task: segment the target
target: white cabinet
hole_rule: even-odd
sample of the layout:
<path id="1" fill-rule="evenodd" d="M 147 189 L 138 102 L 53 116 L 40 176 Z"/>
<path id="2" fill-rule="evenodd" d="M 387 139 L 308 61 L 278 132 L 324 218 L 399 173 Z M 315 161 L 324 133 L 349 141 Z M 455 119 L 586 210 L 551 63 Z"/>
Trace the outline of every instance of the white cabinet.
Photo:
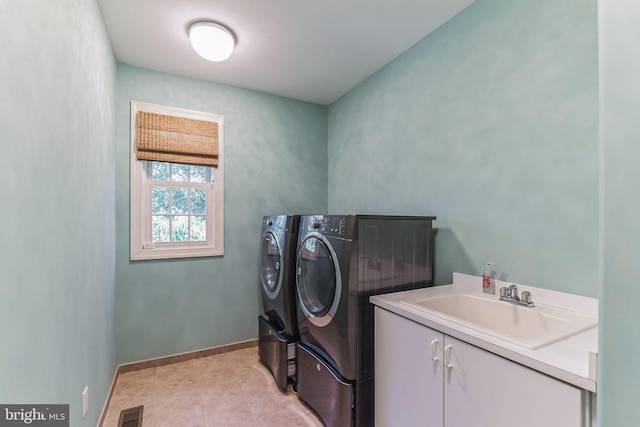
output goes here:
<path id="1" fill-rule="evenodd" d="M 447 426 L 509 426 L 530 427 L 538 426 L 579 427 L 583 426 L 582 415 L 582 391 L 575 387 L 533 370 L 453 338 L 445 336 L 445 349 L 449 348 L 449 356 L 444 362 L 450 364 L 449 368 L 445 367 L 445 420 Z"/>
<path id="2" fill-rule="evenodd" d="M 375 320 L 375 410 L 376 426 L 471 427 L 582 427 L 589 424 L 583 420 L 583 391 L 575 387 L 397 315 L 376 307 Z"/>
<path id="3" fill-rule="evenodd" d="M 418 426 L 443 426 L 443 416 L 444 382 L 442 358 L 443 334 L 384 310 L 376 307 L 375 312 L 375 414 L 376 426 L 401 426 L 405 427 Z M 435 355 L 431 358 L 432 344 Z"/>

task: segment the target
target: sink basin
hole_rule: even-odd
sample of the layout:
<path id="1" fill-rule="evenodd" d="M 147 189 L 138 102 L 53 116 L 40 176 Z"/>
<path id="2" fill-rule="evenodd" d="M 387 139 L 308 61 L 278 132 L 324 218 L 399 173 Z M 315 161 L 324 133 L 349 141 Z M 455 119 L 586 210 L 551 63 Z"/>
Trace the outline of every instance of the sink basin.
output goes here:
<path id="1" fill-rule="evenodd" d="M 532 349 L 539 348 L 596 326 L 597 322 L 596 318 L 569 311 L 547 307 L 535 307 L 531 308 L 519 306 L 506 302 L 463 294 L 453 294 L 415 300 L 407 300 L 401 302 L 418 309 L 445 318 L 450 321 L 523 346 Z"/>

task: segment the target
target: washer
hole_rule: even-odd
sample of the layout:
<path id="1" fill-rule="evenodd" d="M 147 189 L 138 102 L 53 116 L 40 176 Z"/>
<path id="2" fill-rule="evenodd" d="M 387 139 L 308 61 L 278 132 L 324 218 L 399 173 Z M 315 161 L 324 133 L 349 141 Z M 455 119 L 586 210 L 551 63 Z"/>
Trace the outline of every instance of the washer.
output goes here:
<path id="1" fill-rule="evenodd" d="M 374 359 L 374 310 L 368 299 L 371 295 L 424 287 L 432 285 L 432 222 L 436 217 L 418 217 L 351 215 L 301 216 L 297 249 L 296 272 L 296 284 L 298 300 L 297 318 L 300 338 L 297 346 L 297 390 L 299 399 L 313 410 L 327 426 L 374 426 Z"/>
<path id="2" fill-rule="evenodd" d="M 259 316 L 259 358 L 270 369 L 279 388 L 284 391 L 290 383 L 294 382 L 295 376 L 295 346 L 298 336 L 296 313 L 295 284 L 295 258 L 300 215 L 278 215 L 264 217 L 262 223 L 262 236 L 260 250 L 260 284 L 264 314 Z"/>

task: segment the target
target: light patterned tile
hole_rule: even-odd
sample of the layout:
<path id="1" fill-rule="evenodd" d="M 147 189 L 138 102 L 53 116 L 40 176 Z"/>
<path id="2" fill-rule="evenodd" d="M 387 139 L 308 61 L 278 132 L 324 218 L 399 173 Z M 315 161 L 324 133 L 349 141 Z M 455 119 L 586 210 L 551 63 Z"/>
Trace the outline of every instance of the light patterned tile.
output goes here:
<path id="1" fill-rule="evenodd" d="M 112 397 L 109 407 L 109 409 L 119 414 L 121 410 L 143 405 L 148 405 L 157 399 L 157 393 L 155 385 L 131 385 L 124 387 L 117 388 Z"/>
<path id="2" fill-rule="evenodd" d="M 200 387 L 208 388 L 214 386 L 223 388 L 228 387 L 229 384 L 238 382 L 237 381 L 232 371 L 208 369 L 203 371 L 199 374 L 197 382 Z"/>
<path id="3" fill-rule="evenodd" d="M 244 366 L 241 368 L 238 367 L 234 370 L 235 380 L 242 384 L 246 384 L 257 383 L 265 387 L 271 385 L 275 386 L 275 382 L 270 371 L 260 365 L 254 365 L 252 366 Z"/>
<path id="4" fill-rule="evenodd" d="M 271 424 L 280 423 L 283 425 L 285 419 L 296 413 L 301 412 L 298 400 L 294 396 L 266 394 L 264 398 L 253 397 L 248 401 L 248 405 L 259 426 L 266 426 Z"/>
<path id="5" fill-rule="evenodd" d="M 249 365 L 253 363 L 259 363 L 258 347 L 252 347 L 254 348 L 249 348 L 236 351 L 235 352 L 227 353 L 227 357 L 231 358 L 237 362 L 245 365 Z"/>
<path id="6" fill-rule="evenodd" d="M 191 379 L 196 377 L 195 364 L 193 360 L 189 360 L 183 362 L 175 363 L 158 367 L 156 369 L 156 376 L 159 381 L 163 380 L 167 380 L 171 381 L 173 380 L 186 378 Z"/>
<path id="7" fill-rule="evenodd" d="M 247 398 L 256 395 L 260 395 L 266 393 L 270 393 L 275 395 L 282 394 L 279 389 L 271 373 L 266 369 L 260 369 L 252 372 L 252 374 L 236 379 L 241 386 Z"/>
<path id="8" fill-rule="evenodd" d="M 288 401 L 292 400 L 297 402 L 297 399 L 293 393 L 280 391 L 276 385 L 272 377 L 269 381 L 265 382 L 257 381 L 240 384 L 246 400 L 250 403 L 269 405 L 274 405 L 287 403 Z"/>
<path id="9" fill-rule="evenodd" d="M 200 397 L 204 416 L 208 417 L 220 411 L 239 405 L 245 405 L 246 403 L 245 397 L 241 388 L 238 384 L 232 383 L 226 387 L 213 387 L 200 390 Z"/>
<path id="10" fill-rule="evenodd" d="M 157 399 L 165 400 L 169 398 L 193 394 L 198 395 L 200 385 L 199 381 L 191 378 L 175 379 L 166 378 L 166 379 L 158 381 L 154 387 L 153 392 Z"/>
<path id="11" fill-rule="evenodd" d="M 216 355 L 196 360 L 194 362 L 195 369 L 200 386 L 209 386 L 212 384 L 219 384 L 223 387 L 227 385 L 230 382 L 234 382 L 236 378 L 233 361 L 225 358 L 221 358 L 220 355 Z"/>
<path id="12" fill-rule="evenodd" d="M 203 416 L 201 401 L 197 393 L 190 393 L 183 395 L 179 395 L 157 400 L 144 408 L 145 417 L 147 413 L 155 420 L 160 420 L 164 423 L 170 424 L 178 421 L 194 419 Z"/>
<path id="13" fill-rule="evenodd" d="M 162 421 L 160 427 L 206 427 L 204 417 L 201 416 L 199 417 L 187 420 L 173 421 Z"/>
<path id="14" fill-rule="evenodd" d="M 258 425 L 252 413 L 246 404 L 240 404 L 214 413 L 205 418 L 206 427 L 257 427 Z"/>
<path id="15" fill-rule="evenodd" d="M 284 418 L 274 423 L 265 425 L 264 427 L 323 427 L 323 425 L 315 415 L 311 414 L 295 414 Z"/>
<path id="16" fill-rule="evenodd" d="M 280 392 L 270 372 L 259 360 L 257 346 L 232 352 L 178 362 L 173 364 L 125 373 L 119 376 L 103 427 L 116 427 L 120 410 L 144 404 L 143 427 L 214 427 L 219 426 L 264 427 L 314 427 L 322 425 L 312 412 L 299 402 L 294 392 Z"/>

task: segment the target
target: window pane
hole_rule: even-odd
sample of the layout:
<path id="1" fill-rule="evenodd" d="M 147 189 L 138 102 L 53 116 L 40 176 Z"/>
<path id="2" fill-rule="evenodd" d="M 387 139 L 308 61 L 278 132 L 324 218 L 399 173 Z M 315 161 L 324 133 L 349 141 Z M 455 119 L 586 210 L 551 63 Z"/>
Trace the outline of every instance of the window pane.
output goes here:
<path id="1" fill-rule="evenodd" d="M 170 242 L 170 223 L 169 216 L 157 216 L 153 215 L 152 218 L 152 228 L 153 242 Z"/>
<path id="2" fill-rule="evenodd" d="M 205 182 L 206 176 L 206 167 L 200 166 L 190 166 L 190 182 L 203 183 Z"/>
<path id="3" fill-rule="evenodd" d="M 165 180 L 165 181 L 170 179 L 170 166 L 168 163 L 156 162 L 151 162 L 152 166 L 152 179 L 155 180 Z"/>
<path id="4" fill-rule="evenodd" d="M 171 212 L 173 214 L 188 214 L 189 210 L 189 204 L 187 196 L 187 188 L 175 188 L 171 190 L 172 195 Z"/>
<path id="5" fill-rule="evenodd" d="M 169 189 L 161 187 L 152 187 L 152 214 L 169 214 Z"/>
<path id="6" fill-rule="evenodd" d="M 206 191 L 203 189 L 190 189 L 191 209 L 191 214 L 199 214 L 203 215 L 206 214 Z"/>
<path id="7" fill-rule="evenodd" d="M 172 216 L 172 236 L 171 241 L 177 242 L 181 242 L 188 241 L 189 237 L 188 230 L 188 216 Z"/>
<path id="8" fill-rule="evenodd" d="M 191 216 L 191 241 L 206 241 L 206 218 L 203 216 Z"/>
<path id="9" fill-rule="evenodd" d="M 171 180 L 174 181 L 184 182 L 188 182 L 189 169 L 189 165 L 171 164 Z"/>
<path id="10" fill-rule="evenodd" d="M 207 238 L 207 225 L 206 221 L 207 203 L 207 190 L 200 188 L 189 188 L 190 184 L 183 184 L 187 187 L 179 188 L 173 188 L 161 186 L 152 186 L 152 234 L 153 242 L 161 243 L 180 242 L 205 242 Z M 208 173 L 214 174 L 214 170 L 206 167 L 157 162 L 150 162 L 152 169 L 152 179 L 158 181 L 165 181 L 202 183 L 206 182 Z"/>

